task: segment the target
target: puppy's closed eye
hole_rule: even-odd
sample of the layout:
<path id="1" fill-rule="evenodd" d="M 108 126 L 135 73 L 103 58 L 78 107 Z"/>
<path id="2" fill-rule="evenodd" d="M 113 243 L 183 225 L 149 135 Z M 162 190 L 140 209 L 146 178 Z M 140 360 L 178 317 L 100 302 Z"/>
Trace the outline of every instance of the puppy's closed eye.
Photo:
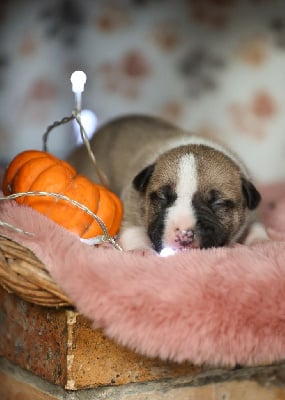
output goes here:
<path id="1" fill-rule="evenodd" d="M 211 203 L 211 207 L 214 209 L 230 209 L 234 208 L 235 204 L 232 200 L 228 199 L 219 199 Z"/>
<path id="2" fill-rule="evenodd" d="M 226 210 L 233 209 L 235 205 L 234 201 L 230 199 L 224 198 L 222 196 L 220 192 L 216 190 L 211 190 L 208 195 L 208 204 L 213 211 Z"/>
<path id="3" fill-rule="evenodd" d="M 175 199 L 176 201 L 177 196 L 173 190 L 172 189 L 170 185 L 164 185 L 157 190 L 150 193 L 150 199 L 152 203 L 159 204 L 164 207 L 169 206 L 174 203 Z"/>

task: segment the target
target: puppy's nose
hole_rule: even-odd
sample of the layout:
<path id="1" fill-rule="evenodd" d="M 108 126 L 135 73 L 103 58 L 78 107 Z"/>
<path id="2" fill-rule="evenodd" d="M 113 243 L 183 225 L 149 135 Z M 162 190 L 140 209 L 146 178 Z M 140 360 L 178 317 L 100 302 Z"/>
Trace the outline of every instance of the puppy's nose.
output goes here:
<path id="1" fill-rule="evenodd" d="M 187 247 L 188 246 L 193 242 L 194 238 L 194 233 L 192 229 L 182 230 L 178 228 L 176 228 L 175 233 L 175 242 L 179 244 L 179 246 L 183 247 Z"/>

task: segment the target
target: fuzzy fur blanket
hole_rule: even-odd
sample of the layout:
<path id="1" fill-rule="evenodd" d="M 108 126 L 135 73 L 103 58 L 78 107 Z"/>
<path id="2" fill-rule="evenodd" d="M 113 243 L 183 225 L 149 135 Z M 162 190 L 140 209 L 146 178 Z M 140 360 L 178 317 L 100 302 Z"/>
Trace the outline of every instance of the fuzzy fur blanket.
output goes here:
<path id="1" fill-rule="evenodd" d="M 1 232 L 29 248 L 43 261 L 53 278 L 71 298 L 79 311 L 93 322 L 93 326 L 102 328 L 108 337 L 144 355 L 181 362 L 187 360 L 196 364 L 206 363 L 211 365 L 232 366 L 236 364 L 249 365 L 279 361 L 285 358 L 285 183 L 263 187 L 262 214 L 272 240 L 249 247 L 239 245 L 229 248 L 202 250 L 196 249 L 164 258 L 153 255 L 144 256 L 136 253 L 120 252 L 114 249 L 90 247 L 80 242 L 77 237 L 31 209 L 6 200 L 0 203 L 0 219 L 37 235 L 30 237 L 1 228 Z"/>

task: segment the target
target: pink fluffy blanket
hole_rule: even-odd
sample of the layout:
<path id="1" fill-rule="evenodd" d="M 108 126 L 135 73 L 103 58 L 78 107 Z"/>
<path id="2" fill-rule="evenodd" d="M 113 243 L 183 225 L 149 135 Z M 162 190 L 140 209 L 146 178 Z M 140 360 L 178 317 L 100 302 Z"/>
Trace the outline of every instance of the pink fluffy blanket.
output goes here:
<path id="1" fill-rule="evenodd" d="M 102 327 L 106 335 L 123 345 L 143 354 L 181 362 L 187 360 L 196 364 L 204 363 L 223 366 L 236 364 L 249 365 L 278 361 L 285 358 L 285 183 L 264 187 L 262 213 L 272 241 L 248 247 L 239 244 L 235 247 L 204 250 L 193 250 L 165 258 L 153 255 L 144 256 L 126 252 L 122 253 L 115 249 L 94 248 L 81 243 L 77 237 L 31 209 L 6 200 L 0 203 L 0 219 L 37 235 L 30 237 L 1 228 L 0 233 L 4 233 L 32 250 L 43 261 L 53 278 L 71 298 L 79 311 L 92 321 L 94 327 Z"/>

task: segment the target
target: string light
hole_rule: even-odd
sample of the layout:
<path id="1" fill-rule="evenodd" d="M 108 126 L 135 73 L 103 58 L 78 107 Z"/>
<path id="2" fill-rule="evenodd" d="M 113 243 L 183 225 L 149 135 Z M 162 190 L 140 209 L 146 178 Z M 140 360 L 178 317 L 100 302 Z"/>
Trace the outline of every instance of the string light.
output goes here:
<path id="1" fill-rule="evenodd" d="M 98 119 L 96 115 L 93 111 L 87 109 L 83 109 L 80 114 L 80 119 L 85 131 L 88 138 L 89 139 L 91 139 L 98 125 Z M 76 144 L 82 144 L 83 140 L 80 131 L 80 127 L 75 119 L 74 121 L 73 119 L 73 127 L 76 138 Z"/>
<path id="2" fill-rule="evenodd" d="M 175 250 L 173 250 L 173 249 L 169 247 L 166 247 L 162 249 L 160 253 L 160 256 L 163 257 L 167 257 L 175 254 Z"/>
<path id="3" fill-rule="evenodd" d="M 82 71 L 74 71 L 71 76 L 70 80 L 72 84 L 72 90 L 75 95 L 75 100 L 76 108 L 75 106 L 76 111 L 80 113 L 81 109 L 82 94 L 84 90 L 84 88 L 87 78 L 86 74 Z"/>

